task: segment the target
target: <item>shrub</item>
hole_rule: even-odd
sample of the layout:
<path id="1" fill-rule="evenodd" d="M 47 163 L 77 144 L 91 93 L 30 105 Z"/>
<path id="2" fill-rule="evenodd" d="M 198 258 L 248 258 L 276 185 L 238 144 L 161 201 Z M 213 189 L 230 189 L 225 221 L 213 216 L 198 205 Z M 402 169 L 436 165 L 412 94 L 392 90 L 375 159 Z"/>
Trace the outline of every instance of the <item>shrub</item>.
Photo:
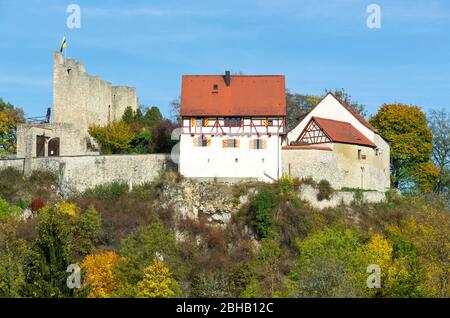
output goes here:
<path id="1" fill-rule="evenodd" d="M 333 190 L 330 184 L 327 180 L 321 180 L 318 184 L 317 186 L 319 191 L 317 195 L 317 199 L 320 201 L 325 200 L 330 200 L 332 193 L 333 195 Z"/>
<path id="2" fill-rule="evenodd" d="M 100 126 L 94 125 L 89 128 L 89 134 L 101 145 L 102 153 L 107 154 L 116 154 L 121 153 L 129 148 L 131 143 L 135 136 L 129 127 L 126 123 L 122 121 L 117 121 L 119 122 L 114 122 L 106 126 Z"/>
<path id="3" fill-rule="evenodd" d="M 115 201 L 121 196 L 129 191 L 129 187 L 127 184 L 119 182 L 113 182 L 108 184 L 98 185 L 89 189 L 85 190 L 81 197 L 86 198 L 93 198 L 97 199 Z"/>
<path id="4" fill-rule="evenodd" d="M 0 221 L 13 220 L 17 221 L 21 220 L 22 216 L 22 211 L 23 210 L 18 207 L 13 205 L 9 205 L 8 202 L 0 198 Z"/>
<path id="5" fill-rule="evenodd" d="M 353 199 L 352 204 L 358 206 L 363 204 L 364 202 L 364 191 L 361 189 L 355 189 L 353 195 Z"/>
<path id="6" fill-rule="evenodd" d="M 66 271 L 69 264 L 74 263 L 71 253 L 72 243 L 73 238 L 70 228 L 62 215 L 54 209 L 43 210 L 39 217 L 39 222 L 37 226 L 37 238 L 32 242 L 31 252 L 27 257 L 25 266 L 26 270 L 26 284 L 24 296 L 31 297 L 68 297 L 73 295 L 74 291 L 68 288 L 66 284 L 68 275 Z"/>
<path id="7" fill-rule="evenodd" d="M 24 179 L 23 178 L 23 174 L 18 170 L 11 167 L 5 168 L 7 169 L 0 170 L 0 196 L 10 202 L 13 202 L 16 196 L 16 195 L 23 186 Z"/>
<path id="8" fill-rule="evenodd" d="M 291 195 L 294 190 L 294 184 L 293 180 L 286 175 L 283 175 L 278 182 L 281 194 L 288 196 Z"/>
<path id="9" fill-rule="evenodd" d="M 259 239 L 262 239 L 268 237 L 272 237 L 276 235 L 275 226 L 275 221 L 274 216 L 272 211 L 276 204 L 276 198 L 275 194 L 266 187 L 262 187 L 257 194 L 252 200 L 250 205 L 251 211 L 253 215 L 253 220 L 252 224 Z"/>
<path id="10" fill-rule="evenodd" d="M 43 208 L 44 206 L 45 208 L 45 204 L 43 200 L 39 198 L 34 198 L 36 199 L 33 199 L 30 205 L 30 207 L 33 212 L 37 212 Z"/>
<path id="11" fill-rule="evenodd" d="M 90 206 L 85 212 L 78 215 L 75 222 L 75 238 L 74 251 L 80 255 L 85 255 L 90 253 L 94 248 L 95 244 L 99 241 L 101 230 L 102 219 L 101 215 L 97 212 L 93 206 Z"/>

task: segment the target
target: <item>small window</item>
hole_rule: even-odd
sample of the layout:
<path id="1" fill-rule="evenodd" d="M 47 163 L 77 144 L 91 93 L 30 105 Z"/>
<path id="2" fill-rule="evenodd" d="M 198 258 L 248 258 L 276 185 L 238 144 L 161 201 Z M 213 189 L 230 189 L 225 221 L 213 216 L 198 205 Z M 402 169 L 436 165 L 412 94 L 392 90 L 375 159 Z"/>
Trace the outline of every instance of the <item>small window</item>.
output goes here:
<path id="1" fill-rule="evenodd" d="M 211 139 L 204 136 L 200 136 L 195 138 L 194 139 L 194 146 L 201 147 L 206 147 L 210 146 L 211 142 Z"/>
<path id="2" fill-rule="evenodd" d="M 241 118 L 239 117 L 226 117 L 224 120 L 225 126 L 232 127 L 240 127 L 241 125 Z"/>
<path id="3" fill-rule="evenodd" d="M 361 160 L 362 154 L 362 150 L 360 149 L 358 149 L 358 160 Z"/>
<path id="4" fill-rule="evenodd" d="M 235 158 L 235 162 L 238 163 L 238 158 Z"/>
<path id="5" fill-rule="evenodd" d="M 239 148 L 240 144 L 240 143 L 239 139 L 235 139 L 229 138 L 227 139 L 223 139 L 222 144 L 223 148 Z"/>
<path id="6" fill-rule="evenodd" d="M 266 141 L 262 139 L 251 139 L 249 143 L 249 148 L 252 149 L 266 149 Z"/>
<path id="7" fill-rule="evenodd" d="M 273 120 L 268 120 L 268 126 L 273 126 Z"/>
<path id="8" fill-rule="evenodd" d="M 218 90 L 219 87 L 218 84 L 214 84 L 213 86 L 213 90 Z"/>
<path id="9" fill-rule="evenodd" d="M 198 127 L 202 127 L 203 125 L 203 118 L 197 118 L 196 121 L 196 126 Z"/>

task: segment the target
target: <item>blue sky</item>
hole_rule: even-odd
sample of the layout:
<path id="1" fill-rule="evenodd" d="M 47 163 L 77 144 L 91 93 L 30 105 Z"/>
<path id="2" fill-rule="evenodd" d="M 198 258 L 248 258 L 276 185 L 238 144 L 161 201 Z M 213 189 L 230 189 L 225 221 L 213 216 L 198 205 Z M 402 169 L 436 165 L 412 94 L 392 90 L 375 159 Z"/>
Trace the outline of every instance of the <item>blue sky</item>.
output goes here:
<path id="1" fill-rule="evenodd" d="M 247 74 L 285 74 L 288 89 L 297 93 L 320 94 L 326 89 L 344 88 L 358 101 L 365 104 L 372 115 L 382 103 L 399 102 L 421 106 L 426 111 L 432 108 L 450 108 L 450 1 L 446 0 L 322 0 L 260 0 L 194 1 L 188 0 L 170 1 L 66 1 L 36 0 L 32 1 L 0 0 L 0 97 L 24 109 L 28 116 L 44 115 L 46 108 L 52 105 L 52 52 L 58 49 L 64 32 L 68 34 L 68 55 L 83 62 L 91 75 L 98 75 L 116 85 L 136 86 L 141 104 L 159 106 L 167 116 L 169 102 L 180 94 L 181 74 L 222 74 L 226 69 Z M 81 6 L 81 29 L 66 29 L 67 7 L 71 2 Z M 381 29 L 370 29 L 366 27 L 367 7 L 371 2 L 381 6 Z"/>

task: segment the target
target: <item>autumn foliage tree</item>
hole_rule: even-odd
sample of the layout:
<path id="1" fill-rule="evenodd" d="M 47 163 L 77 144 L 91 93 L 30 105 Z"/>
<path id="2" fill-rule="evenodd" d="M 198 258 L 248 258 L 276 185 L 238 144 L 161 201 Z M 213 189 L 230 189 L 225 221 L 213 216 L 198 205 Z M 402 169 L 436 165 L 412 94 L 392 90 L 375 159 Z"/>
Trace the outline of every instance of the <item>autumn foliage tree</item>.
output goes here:
<path id="1" fill-rule="evenodd" d="M 110 251 L 86 256 L 80 265 L 85 272 L 84 282 L 89 288 L 89 298 L 103 298 L 108 297 L 111 292 L 117 287 L 117 280 L 114 274 L 113 269 L 120 259 L 120 256 L 114 252 Z"/>
<path id="2" fill-rule="evenodd" d="M 138 291 L 139 289 L 138 297 L 145 298 L 165 298 L 174 297 L 178 288 L 177 283 L 172 277 L 170 271 L 161 260 L 155 258 L 153 262 L 149 266 L 145 268 L 143 280 L 138 283 Z"/>
<path id="3" fill-rule="evenodd" d="M 15 108 L 12 104 L 4 102 L 0 97 L 0 154 L 10 153 L 14 153 L 16 150 L 16 135 L 17 127 L 19 124 L 24 122 L 24 116 L 23 111 L 19 108 Z"/>
<path id="4" fill-rule="evenodd" d="M 370 119 L 371 124 L 378 129 L 381 134 L 390 141 L 391 171 L 391 177 L 394 187 L 399 188 L 407 188 L 413 183 L 419 190 L 428 191 L 432 188 L 432 184 L 439 173 L 431 162 L 432 142 L 432 131 L 428 128 L 426 117 L 419 107 L 400 104 L 385 104 L 379 110 L 377 114 Z"/>
<path id="5" fill-rule="evenodd" d="M 89 133 L 101 146 L 103 153 L 108 154 L 113 154 L 120 153 L 129 147 L 134 137 L 134 134 L 126 123 L 122 121 L 118 121 L 110 124 L 106 126 L 102 126 L 94 125 L 89 128 Z"/>

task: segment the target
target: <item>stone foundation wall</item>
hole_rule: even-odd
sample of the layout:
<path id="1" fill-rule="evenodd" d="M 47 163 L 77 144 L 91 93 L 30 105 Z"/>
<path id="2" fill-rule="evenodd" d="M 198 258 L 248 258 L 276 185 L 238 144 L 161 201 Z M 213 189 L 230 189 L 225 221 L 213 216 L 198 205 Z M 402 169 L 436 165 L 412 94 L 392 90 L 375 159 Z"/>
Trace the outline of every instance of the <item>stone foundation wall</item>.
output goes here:
<path id="1" fill-rule="evenodd" d="M 116 181 L 129 184 L 131 186 L 140 184 L 151 181 L 158 177 L 161 171 L 165 170 L 173 164 L 170 159 L 170 155 L 162 154 L 148 154 L 144 155 L 121 155 L 99 156 L 44 157 L 40 158 L 31 158 L 30 168 L 26 168 L 25 159 L 12 159 L 0 160 L 0 169 L 12 167 L 27 173 L 24 169 L 37 170 L 46 170 L 54 172 L 59 176 L 60 182 L 73 191 L 81 191 L 101 184 L 110 183 Z"/>

